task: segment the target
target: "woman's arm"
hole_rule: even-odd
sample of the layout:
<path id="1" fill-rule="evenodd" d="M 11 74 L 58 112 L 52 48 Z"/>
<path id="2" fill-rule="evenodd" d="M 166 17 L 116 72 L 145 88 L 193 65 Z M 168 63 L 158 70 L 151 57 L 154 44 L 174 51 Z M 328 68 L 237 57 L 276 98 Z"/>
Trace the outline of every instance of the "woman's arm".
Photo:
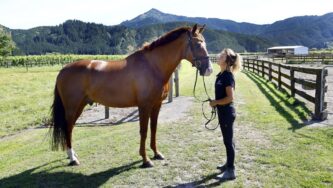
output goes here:
<path id="1" fill-rule="evenodd" d="M 215 107 L 213 106 L 219 105 L 223 105 L 228 104 L 232 102 L 233 102 L 234 96 L 234 90 L 232 86 L 227 86 L 226 88 L 226 92 L 227 96 L 222 99 L 217 100 L 213 100 L 210 102 L 210 106 Z"/>

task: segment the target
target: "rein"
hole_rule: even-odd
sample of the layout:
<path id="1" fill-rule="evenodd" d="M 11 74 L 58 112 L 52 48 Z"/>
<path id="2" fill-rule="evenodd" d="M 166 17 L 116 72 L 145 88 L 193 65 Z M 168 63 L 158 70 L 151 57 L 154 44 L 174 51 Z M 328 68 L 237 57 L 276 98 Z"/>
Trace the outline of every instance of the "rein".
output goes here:
<path id="1" fill-rule="evenodd" d="M 207 91 L 206 85 L 205 83 L 204 76 L 202 76 L 203 80 L 204 89 L 207 97 L 209 98 L 206 100 L 201 100 L 195 95 L 195 91 L 198 77 L 198 73 L 199 71 L 197 68 L 195 81 L 193 89 L 193 95 L 196 100 L 202 103 L 202 113 L 203 117 L 208 121 L 205 124 L 205 128 L 209 130 L 216 130 L 218 128 L 219 124 L 215 125 L 217 126 L 213 128 L 208 127 L 208 124 L 216 118 L 216 105 L 215 107 L 211 107 L 211 113 L 209 118 L 205 113 L 203 107 L 206 102 L 210 102 L 211 100 L 211 99 Z"/>

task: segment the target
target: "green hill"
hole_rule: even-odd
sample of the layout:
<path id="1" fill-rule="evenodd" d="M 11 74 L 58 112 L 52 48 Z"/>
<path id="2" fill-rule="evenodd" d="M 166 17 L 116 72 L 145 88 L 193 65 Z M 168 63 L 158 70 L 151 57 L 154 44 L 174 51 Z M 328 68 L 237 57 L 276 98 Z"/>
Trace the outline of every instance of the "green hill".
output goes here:
<path id="1" fill-rule="evenodd" d="M 76 20 L 70 20 L 60 25 L 51 27 L 39 27 L 27 30 L 12 30 L 12 36 L 18 48 L 13 54 L 31 54 L 60 53 L 66 54 L 70 53 L 79 54 L 127 54 L 132 52 L 141 47 L 143 43 L 152 41 L 172 29 L 186 25 L 193 25 L 193 23 L 177 22 L 150 25 L 139 28 L 132 28 L 121 25 L 115 26 L 106 26 L 101 24 L 87 23 Z M 208 29 L 204 33 L 206 40 L 208 49 L 210 53 L 216 53 L 225 47 L 230 47 L 242 52 L 245 51 L 262 51 L 272 44 L 267 40 L 243 34 L 237 34 L 225 31 Z"/>

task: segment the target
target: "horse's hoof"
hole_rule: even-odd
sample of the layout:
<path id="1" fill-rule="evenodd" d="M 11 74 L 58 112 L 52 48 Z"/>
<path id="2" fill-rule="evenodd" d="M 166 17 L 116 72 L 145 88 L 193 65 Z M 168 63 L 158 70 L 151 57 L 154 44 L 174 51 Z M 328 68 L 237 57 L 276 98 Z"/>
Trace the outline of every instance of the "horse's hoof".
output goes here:
<path id="1" fill-rule="evenodd" d="M 148 162 L 143 162 L 141 166 L 139 167 L 144 168 L 150 168 L 154 166 L 154 164 L 150 161 L 146 161 Z"/>
<path id="2" fill-rule="evenodd" d="M 165 159 L 163 155 L 162 154 L 158 154 L 154 156 L 153 159 L 156 160 L 164 160 Z"/>
<path id="3" fill-rule="evenodd" d="M 72 161 L 67 165 L 70 166 L 76 166 L 80 165 L 79 161 L 75 160 L 73 161 Z"/>

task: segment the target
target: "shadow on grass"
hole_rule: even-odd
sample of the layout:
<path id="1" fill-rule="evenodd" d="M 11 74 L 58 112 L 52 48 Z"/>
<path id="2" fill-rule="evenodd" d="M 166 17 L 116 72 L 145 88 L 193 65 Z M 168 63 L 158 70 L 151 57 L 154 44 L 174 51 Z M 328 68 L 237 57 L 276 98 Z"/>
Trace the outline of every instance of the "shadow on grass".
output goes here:
<path id="1" fill-rule="evenodd" d="M 308 115 L 312 115 L 312 111 L 308 109 L 304 103 L 297 100 L 298 99 L 293 99 L 294 102 L 290 102 L 291 96 L 290 98 L 281 96 L 280 91 L 285 95 L 289 96 L 286 91 L 282 89 L 282 90 L 278 91 L 276 88 L 272 88 L 272 83 L 251 72 L 247 71 L 243 71 L 244 74 L 248 76 L 258 87 L 260 90 L 266 97 L 270 102 L 272 106 L 274 106 L 277 112 L 281 115 L 290 123 L 291 127 L 289 129 L 293 130 L 294 131 L 308 125 L 307 120 L 308 122 Z M 295 116 L 289 112 L 294 112 L 298 117 L 299 118 L 293 117 Z M 304 122 L 299 122 L 298 118 L 303 121 Z M 302 110 L 298 108 L 296 107 L 300 107 Z"/>
<path id="2" fill-rule="evenodd" d="M 108 170 L 96 173 L 89 175 L 84 175 L 84 174 L 65 171 L 57 172 L 48 172 L 51 170 L 59 167 L 59 166 L 48 169 L 46 171 L 34 172 L 41 168 L 50 164 L 50 163 L 39 166 L 25 171 L 19 174 L 4 178 L 0 180 L 0 187 L 62 187 L 91 187 L 93 188 L 102 186 L 106 182 L 113 177 L 124 172 L 139 168 L 138 164 L 141 163 L 141 159 L 140 161 L 136 161 L 120 167 L 112 168 Z M 67 167 L 70 168 L 76 168 L 74 167 Z M 57 161 L 53 161 L 52 163 Z"/>
<path id="3" fill-rule="evenodd" d="M 121 118 L 121 119 L 114 122 L 113 123 L 110 119 L 106 119 L 104 118 L 90 121 L 77 123 L 76 126 L 84 127 L 99 126 L 108 126 L 119 125 L 125 123 L 135 122 L 139 122 L 139 117 L 138 110 L 134 110 L 127 115 Z"/>
<path id="4" fill-rule="evenodd" d="M 163 188 L 179 188 L 196 187 L 215 187 L 219 186 L 225 182 L 221 181 L 215 179 L 216 177 L 219 173 L 214 173 L 207 176 L 200 180 L 195 181 L 187 183 L 175 185 L 170 186 L 166 186 Z M 216 180 L 214 182 L 207 184 L 205 184 L 212 180 Z"/>

